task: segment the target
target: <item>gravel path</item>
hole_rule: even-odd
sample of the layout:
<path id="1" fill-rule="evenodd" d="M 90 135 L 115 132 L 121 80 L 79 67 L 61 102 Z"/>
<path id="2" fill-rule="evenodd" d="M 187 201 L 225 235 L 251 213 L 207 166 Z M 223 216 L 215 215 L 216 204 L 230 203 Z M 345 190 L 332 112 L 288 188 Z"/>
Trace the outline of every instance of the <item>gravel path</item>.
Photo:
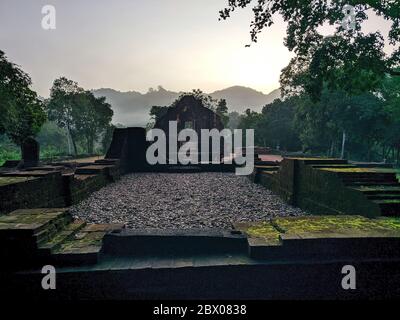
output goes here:
<path id="1" fill-rule="evenodd" d="M 233 222 L 264 220 L 276 216 L 295 216 L 305 214 L 300 209 L 289 206 L 268 190 L 261 186 L 253 183 L 247 178 L 238 176 L 232 173 L 196 173 L 192 174 L 154 173 L 142 173 L 123 176 L 121 180 L 116 183 L 111 184 L 92 194 L 88 199 L 73 207 L 72 212 L 76 217 L 92 223 L 125 223 L 128 228 L 155 228 L 159 229 L 180 228 L 184 229 L 195 228 L 231 228 Z"/>

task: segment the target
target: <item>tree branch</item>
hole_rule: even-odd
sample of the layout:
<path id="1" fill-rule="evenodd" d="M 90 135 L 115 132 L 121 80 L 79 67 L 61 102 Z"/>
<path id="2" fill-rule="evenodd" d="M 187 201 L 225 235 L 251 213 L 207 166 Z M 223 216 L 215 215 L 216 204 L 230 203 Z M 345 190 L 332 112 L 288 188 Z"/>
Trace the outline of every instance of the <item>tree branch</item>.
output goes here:
<path id="1" fill-rule="evenodd" d="M 388 70 L 388 73 L 392 76 L 400 76 L 400 71 L 398 70 Z"/>

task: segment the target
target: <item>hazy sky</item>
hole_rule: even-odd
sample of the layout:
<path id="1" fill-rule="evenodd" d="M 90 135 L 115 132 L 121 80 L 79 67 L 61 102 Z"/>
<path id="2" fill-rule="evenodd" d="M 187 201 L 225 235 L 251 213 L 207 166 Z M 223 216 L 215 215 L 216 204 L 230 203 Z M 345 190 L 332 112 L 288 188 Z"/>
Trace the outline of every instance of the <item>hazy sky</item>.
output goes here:
<path id="1" fill-rule="evenodd" d="M 53 80 L 62 75 L 74 80 L 87 89 L 107 87 L 125 91 L 134 90 L 146 92 L 149 87 L 163 86 L 168 89 L 177 91 L 198 88 L 208 92 L 234 85 L 249 86 L 266 93 L 278 87 L 280 70 L 288 64 L 291 55 L 283 45 L 283 39 L 285 35 L 285 24 L 280 21 L 261 35 L 258 43 L 249 48 L 244 48 L 249 42 L 249 25 L 251 18 L 251 11 L 240 10 L 228 21 L 218 21 L 218 11 L 226 4 L 227 0 L 36 0 L 0 0 L 0 49 L 5 51 L 10 60 L 18 64 L 31 75 L 34 89 L 41 95 L 47 97 Z M 42 17 L 41 10 L 46 3 L 56 7 L 57 26 L 56 30 L 47 31 L 42 29 L 41 24 Z"/>

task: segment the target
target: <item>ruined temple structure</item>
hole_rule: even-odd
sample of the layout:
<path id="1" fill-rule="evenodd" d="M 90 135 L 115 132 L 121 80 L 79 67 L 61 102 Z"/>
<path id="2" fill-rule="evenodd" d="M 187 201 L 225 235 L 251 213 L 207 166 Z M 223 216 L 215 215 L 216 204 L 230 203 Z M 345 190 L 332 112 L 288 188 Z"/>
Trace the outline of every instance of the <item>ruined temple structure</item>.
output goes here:
<path id="1" fill-rule="evenodd" d="M 145 128 L 134 127 L 130 128 L 115 128 L 113 135 L 113 139 L 104 159 L 118 159 L 120 163 L 120 173 L 152 171 L 161 171 L 167 169 L 161 165 L 159 166 L 152 166 L 147 163 L 146 158 L 146 153 L 147 147 L 151 144 L 146 139 L 146 132 Z M 220 131 L 224 128 L 223 124 L 219 116 L 215 112 L 204 106 L 201 100 L 191 95 L 187 95 L 182 97 L 176 105 L 168 109 L 165 115 L 156 122 L 154 128 L 160 129 L 164 131 L 166 135 L 166 142 L 170 139 L 169 125 L 171 121 L 177 121 L 177 133 L 184 129 L 192 129 L 196 131 L 198 137 L 201 137 L 201 129 L 216 129 Z M 232 171 L 234 167 L 231 165 L 220 166 L 216 167 L 212 165 L 203 165 L 202 168 L 207 170 Z M 220 160 L 222 155 L 219 153 L 224 148 L 220 145 L 219 152 L 213 156 Z M 198 141 L 198 159 L 201 160 L 201 154 L 200 141 Z M 208 151 L 206 157 L 211 161 L 212 155 Z M 177 142 L 177 148 L 178 150 L 184 142 Z M 165 164 L 177 164 L 171 162 L 168 157 Z M 185 169 L 198 170 L 199 168 L 190 167 Z M 167 158 L 170 153 L 167 142 Z M 178 139 L 175 135 L 174 140 Z"/>
<path id="2" fill-rule="evenodd" d="M 169 129 L 169 124 L 172 120 L 177 122 L 177 133 L 184 129 L 192 129 L 196 131 L 198 137 L 201 137 L 201 129 L 216 129 L 220 131 L 224 129 L 224 126 L 219 115 L 210 109 L 204 106 L 201 100 L 191 95 L 185 95 L 179 100 L 175 106 L 169 108 L 165 115 L 156 121 L 154 128 L 161 129 L 166 133 L 167 141 L 170 134 Z M 200 142 L 199 140 L 198 152 L 201 153 Z M 179 142 L 178 147 L 183 144 L 185 142 Z"/>
<path id="3" fill-rule="evenodd" d="M 146 171 L 148 167 L 146 160 L 146 150 L 148 146 L 146 139 L 146 131 L 144 128 L 136 127 L 130 128 L 116 128 L 113 133 L 113 138 L 109 148 L 104 159 L 119 159 L 121 173 Z"/>
<path id="4" fill-rule="evenodd" d="M 222 130 L 224 126 L 219 116 L 212 110 L 204 106 L 201 100 L 191 95 L 187 95 L 182 97 L 176 105 L 168 109 L 165 115 L 160 118 L 155 124 L 154 128 L 162 129 L 164 132 L 168 133 L 170 121 L 177 121 L 178 128 L 178 132 L 186 128 L 194 129 L 200 137 L 200 129 L 214 129 Z"/>

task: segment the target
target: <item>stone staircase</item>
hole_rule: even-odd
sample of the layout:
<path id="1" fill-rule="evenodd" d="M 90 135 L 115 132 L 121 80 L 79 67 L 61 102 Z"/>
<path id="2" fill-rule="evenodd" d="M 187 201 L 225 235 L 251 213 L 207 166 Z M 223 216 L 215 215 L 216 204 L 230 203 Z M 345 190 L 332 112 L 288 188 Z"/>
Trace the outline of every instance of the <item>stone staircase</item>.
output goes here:
<path id="1" fill-rule="evenodd" d="M 42 209 L 22 209 L 14 211 L 6 215 L 0 216 L 0 240 L 2 244 L 0 248 L 0 255 L 4 262 L 3 267 L 21 267 L 32 265 L 47 263 L 56 265 L 75 264 L 89 264 L 96 263 L 102 250 L 103 239 L 106 234 L 113 231 L 122 229 L 124 225 L 116 224 L 102 224 L 98 225 L 88 224 L 82 221 L 76 220 L 74 221 L 67 209 L 51 208 L 44 208 Z"/>
<path id="2" fill-rule="evenodd" d="M 360 214 L 368 217 L 385 216 L 400 216 L 400 184 L 395 170 L 388 165 L 351 163 L 346 160 L 325 158 L 285 158 L 280 164 L 256 161 L 254 173 L 250 177 L 254 182 L 259 183 L 277 194 L 288 203 L 301 208 L 311 213 L 319 215 L 324 214 Z"/>
<path id="3" fill-rule="evenodd" d="M 276 162 L 266 161 L 256 160 L 254 166 L 254 170 L 252 175 L 250 175 L 251 180 L 256 183 L 260 182 L 260 176 L 264 174 L 272 174 L 276 173 L 280 169 L 280 165 Z"/>
<path id="4" fill-rule="evenodd" d="M 395 170 L 393 170 L 374 168 L 360 168 L 353 166 L 354 167 L 343 168 L 338 170 L 337 174 L 346 187 L 362 192 L 366 197 L 369 200 L 379 205 L 382 215 L 387 216 L 400 216 L 400 184 L 397 178 Z"/>
<path id="5" fill-rule="evenodd" d="M 110 233 L 105 236 L 104 254 L 126 256 L 154 256 L 152 257 L 181 255 L 188 256 L 234 254 L 247 252 L 247 239 L 242 233 L 235 230 L 209 229 L 171 229 L 167 230 L 153 229 L 143 229 L 139 230 L 133 229 L 125 229 L 118 233 Z"/>

